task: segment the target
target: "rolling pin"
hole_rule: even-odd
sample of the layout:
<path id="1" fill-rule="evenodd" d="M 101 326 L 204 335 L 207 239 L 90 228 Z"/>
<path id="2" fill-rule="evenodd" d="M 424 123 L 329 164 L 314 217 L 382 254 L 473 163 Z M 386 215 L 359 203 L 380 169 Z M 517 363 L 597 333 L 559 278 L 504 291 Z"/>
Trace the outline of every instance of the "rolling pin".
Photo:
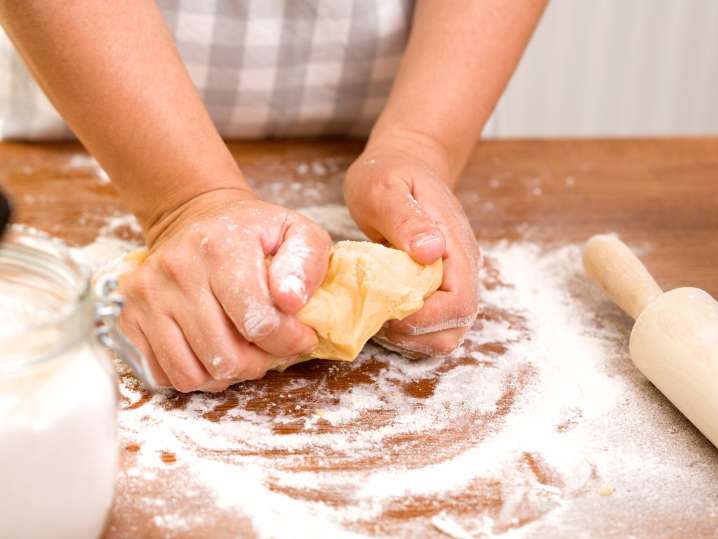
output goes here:
<path id="1" fill-rule="evenodd" d="M 718 448 L 718 302 L 705 291 L 695 288 L 679 288 L 664 293 L 645 267 L 633 253 L 617 236 L 599 235 L 591 238 L 585 245 L 583 259 L 586 272 L 622 310 L 635 319 L 629 346 L 631 358 L 636 366 L 714 445 Z"/>

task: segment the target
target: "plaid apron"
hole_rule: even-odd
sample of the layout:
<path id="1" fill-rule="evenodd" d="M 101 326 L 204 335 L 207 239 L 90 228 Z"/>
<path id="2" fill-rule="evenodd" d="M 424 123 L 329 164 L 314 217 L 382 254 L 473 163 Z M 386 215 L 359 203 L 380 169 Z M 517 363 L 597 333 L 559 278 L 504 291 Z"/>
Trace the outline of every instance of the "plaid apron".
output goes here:
<path id="1" fill-rule="evenodd" d="M 220 133 L 227 138 L 345 134 L 367 134 L 387 98 L 409 31 L 414 0 L 160 0 L 158 4 L 194 83 Z M 39 139 L 73 138 L 72 133 L 34 82 L 4 34 L 0 31 L 0 138 Z"/>

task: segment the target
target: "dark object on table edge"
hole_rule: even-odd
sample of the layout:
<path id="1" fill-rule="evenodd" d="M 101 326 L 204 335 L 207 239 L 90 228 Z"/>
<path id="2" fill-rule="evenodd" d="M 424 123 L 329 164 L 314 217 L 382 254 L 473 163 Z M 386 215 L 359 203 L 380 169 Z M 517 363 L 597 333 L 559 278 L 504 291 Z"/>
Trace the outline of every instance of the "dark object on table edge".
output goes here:
<path id="1" fill-rule="evenodd" d="M 4 194 L 0 190 L 0 239 L 2 239 L 3 232 L 9 222 L 11 213 L 10 209 L 10 205 L 9 201 Z"/>

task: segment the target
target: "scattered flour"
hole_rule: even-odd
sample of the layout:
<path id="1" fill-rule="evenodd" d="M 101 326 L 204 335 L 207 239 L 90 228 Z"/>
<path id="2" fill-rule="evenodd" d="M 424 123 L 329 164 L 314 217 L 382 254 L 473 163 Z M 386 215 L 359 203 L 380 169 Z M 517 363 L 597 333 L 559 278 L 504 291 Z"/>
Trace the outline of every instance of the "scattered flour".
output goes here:
<path id="1" fill-rule="evenodd" d="M 118 237 L 124 239 L 128 239 L 124 236 L 130 235 L 136 237 L 141 237 L 142 233 L 142 229 L 134 215 L 130 214 L 113 216 L 107 219 L 105 226 L 101 228 L 99 238 L 106 238 L 108 237 L 113 238 Z"/>
<path id="2" fill-rule="evenodd" d="M 92 171 L 100 184 L 110 184 L 110 179 L 108 174 L 94 158 L 86 154 L 81 153 L 73 154 L 66 166 L 67 169 L 72 170 L 84 170 L 88 169 Z"/>
<path id="3" fill-rule="evenodd" d="M 432 518 L 431 522 L 433 526 L 444 534 L 452 539 L 472 539 L 473 535 L 469 533 L 463 528 L 452 518 L 446 514 L 440 513 Z"/>
<path id="4" fill-rule="evenodd" d="M 266 181 L 261 181 L 253 175 L 253 170 L 245 170 L 247 181 L 259 198 L 285 207 L 294 208 L 310 204 L 325 204 L 329 202 L 336 203 L 341 202 L 341 187 L 345 171 L 350 162 L 348 159 L 332 157 L 287 163 L 264 163 L 259 172 Z"/>
<path id="5" fill-rule="evenodd" d="M 346 239 L 358 241 L 364 241 L 368 239 L 357 227 L 352 218 L 346 206 L 339 204 L 327 204 L 325 205 L 308 206 L 298 208 L 297 211 L 305 216 L 322 225 L 335 241 Z"/>
<path id="6" fill-rule="evenodd" d="M 531 242 L 484 245 L 482 309 L 463 346 L 450 357 L 413 362 L 370 344 L 354 363 L 310 362 L 215 395 L 165 393 L 149 396 L 122 366 L 120 430 L 125 453 L 116 505 L 144 513 L 163 536 L 179 535 L 197 527 L 212 529 L 240 516 L 259 537 L 294 536 L 574 537 L 580 534 L 664 537 L 694 530 L 701 518 L 714 527 L 718 519 L 714 488 L 718 473 L 713 450 L 632 366 L 626 352 L 630 323 L 582 277 L 579 245 L 545 249 Z M 340 239 L 357 233 L 341 205 L 301 209 Z M 77 252 L 95 267 L 133 245 L 103 237 Z M 132 537 L 139 531 L 129 522 L 113 520 L 110 529 L 115 537 Z M 665 514 L 678 518 L 676 528 L 659 528 Z M 604 495 L 603 485 L 611 485 L 611 496 Z"/>

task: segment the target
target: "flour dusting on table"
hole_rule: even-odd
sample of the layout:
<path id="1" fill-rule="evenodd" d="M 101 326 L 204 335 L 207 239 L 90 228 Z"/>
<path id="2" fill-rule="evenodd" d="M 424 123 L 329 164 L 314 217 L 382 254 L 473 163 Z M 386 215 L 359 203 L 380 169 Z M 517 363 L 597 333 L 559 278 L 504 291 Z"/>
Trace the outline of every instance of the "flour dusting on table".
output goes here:
<path id="1" fill-rule="evenodd" d="M 94 174 L 100 184 L 109 184 L 110 180 L 109 176 L 102 166 L 91 156 L 84 153 L 76 153 L 71 156 L 66 166 L 67 170 L 87 170 Z"/>
<path id="2" fill-rule="evenodd" d="M 576 244 L 546 250 L 533 243 L 520 242 L 484 245 L 482 310 L 464 345 L 450 357 L 413 362 L 370 344 L 354 363 L 310 362 L 260 380 L 237 385 L 219 395 L 164 393 L 150 397 L 127 371 L 121 369 L 121 438 L 125 452 L 117 504 L 148 514 L 163 537 L 186 536 L 187 530 L 208 529 L 225 514 L 241 515 L 259 537 L 328 537 L 397 536 L 448 537 L 534 536 L 571 537 L 591 529 L 594 535 L 635 533 L 639 529 L 616 529 L 610 515 L 630 515 L 648 502 L 630 495 L 635 481 L 649 494 L 659 522 L 664 499 L 681 497 L 688 483 L 693 497 L 682 502 L 687 511 L 716 511 L 704 501 L 714 497 L 715 466 L 711 447 L 697 440 L 696 433 L 634 369 L 626 353 L 630 322 L 584 279 Z M 119 240 L 103 237 L 77 252 L 96 267 L 132 246 Z M 334 230 L 348 229 L 346 213 L 336 207 L 323 211 L 315 206 L 304 213 Z M 131 537 L 140 532 L 126 523 L 112 523 L 114 533 Z M 158 489 L 138 502 L 132 493 L 155 481 Z M 585 519 L 600 512 L 602 517 L 589 522 Z"/>

